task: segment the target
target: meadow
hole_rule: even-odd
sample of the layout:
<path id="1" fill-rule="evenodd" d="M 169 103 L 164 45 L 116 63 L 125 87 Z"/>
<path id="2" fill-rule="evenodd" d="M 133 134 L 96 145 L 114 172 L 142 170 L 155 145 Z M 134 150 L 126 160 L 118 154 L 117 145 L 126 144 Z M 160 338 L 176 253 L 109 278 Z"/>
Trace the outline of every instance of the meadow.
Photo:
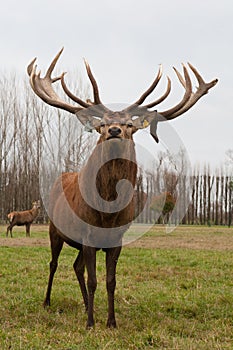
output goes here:
<path id="1" fill-rule="evenodd" d="M 30 238 L 26 238 L 24 228 L 14 228 L 13 238 L 5 238 L 5 226 L 0 226 L 0 288 L 1 292 L 0 311 L 0 349 L 23 350 L 49 349 L 53 350 L 118 349 L 147 349 L 190 350 L 233 349 L 233 281 L 232 277 L 233 267 L 233 230 L 225 227 L 180 226 L 170 234 L 166 234 L 163 227 L 155 227 L 139 240 L 132 244 L 123 248 L 118 264 L 116 298 L 116 316 L 118 329 L 106 329 L 107 313 L 107 301 L 105 283 L 105 254 L 98 251 L 97 273 L 98 283 L 95 302 L 95 328 L 87 331 L 85 327 L 86 317 L 80 291 L 72 265 L 78 252 L 65 245 L 61 254 L 52 292 L 51 307 L 45 311 L 42 305 L 48 278 L 50 255 L 47 226 L 32 225 Z"/>

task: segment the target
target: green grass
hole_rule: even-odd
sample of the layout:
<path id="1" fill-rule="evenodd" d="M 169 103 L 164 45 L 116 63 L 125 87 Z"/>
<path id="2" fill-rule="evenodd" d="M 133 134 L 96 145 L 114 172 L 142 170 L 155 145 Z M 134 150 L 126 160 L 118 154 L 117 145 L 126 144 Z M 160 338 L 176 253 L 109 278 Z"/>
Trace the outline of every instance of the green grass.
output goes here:
<path id="1" fill-rule="evenodd" d="M 233 349 L 233 262 L 231 250 L 196 249 L 178 248 L 171 249 L 163 248 L 156 249 L 124 247 L 118 263 L 116 298 L 116 316 L 119 327 L 115 330 L 106 329 L 107 313 L 107 302 L 105 284 L 105 264 L 103 252 L 98 252 L 97 276 L 98 280 L 95 303 L 95 328 L 89 331 L 85 329 L 86 317 L 80 291 L 72 268 L 77 252 L 67 246 L 63 249 L 54 282 L 50 310 L 44 310 L 42 306 L 48 275 L 50 255 L 49 247 L 14 247 L 0 246 L 0 288 L 1 292 L 0 315 L 0 349 L 23 350 L 34 349 L 68 350 L 103 349 L 177 349 L 188 350 Z M 183 229 L 174 233 L 181 239 L 183 233 L 185 240 L 188 232 Z M 188 227 L 190 238 L 200 234 Z M 228 240 L 229 231 L 222 231 L 222 240 Z M 216 237 L 216 228 L 212 228 L 212 238 Z M 211 232 L 208 227 L 208 240 L 211 239 Z M 151 241 L 153 231 L 147 234 Z M 45 237 L 45 233 L 41 232 L 41 237 Z M 155 239 L 160 236 L 157 231 Z"/>

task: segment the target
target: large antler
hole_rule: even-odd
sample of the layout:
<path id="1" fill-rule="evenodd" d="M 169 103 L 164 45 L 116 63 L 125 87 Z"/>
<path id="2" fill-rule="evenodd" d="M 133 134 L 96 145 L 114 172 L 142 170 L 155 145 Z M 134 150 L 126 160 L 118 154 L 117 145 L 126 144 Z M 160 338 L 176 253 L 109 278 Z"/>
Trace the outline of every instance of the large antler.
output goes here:
<path id="1" fill-rule="evenodd" d="M 195 67 L 193 67 L 189 62 L 188 65 L 193 72 L 198 82 L 198 86 L 196 92 L 192 92 L 189 99 L 184 105 L 181 109 L 180 107 L 177 111 L 172 111 L 169 113 L 168 111 L 162 112 L 161 113 L 165 118 L 170 120 L 175 118 L 184 113 L 188 110 L 204 95 L 208 93 L 209 89 L 210 89 L 215 86 L 218 81 L 218 79 L 214 79 L 214 80 L 208 83 L 206 83 L 198 72 Z M 186 85 L 184 80 L 180 73 L 174 68 L 180 81 L 182 85 L 186 88 Z"/>
<path id="2" fill-rule="evenodd" d="M 188 62 L 188 65 L 194 74 L 198 82 L 198 86 L 196 92 L 192 92 L 192 85 L 190 77 L 187 68 L 183 65 L 184 78 L 175 67 L 174 69 L 176 74 L 179 80 L 185 89 L 184 95 L 182 99 L 178 104 L 171 108 L 165 111 L 159 112 L 159 115 L 163 116 L 166 120 L 170 120 L 175 118 L 184 113 L 194 105 L 203 95 L 207 94 L 209 89 L 216 85 L 218 79 L 214 79 L 212 82 L 206 83 L 196 69 Z M 160 65 L 158 73 L 155 79 L 149 88 L 133 105 L 129 106 L 126 110 L 131 110 L 133 106 L 137 106 L 142 105 L 146 98 L 150 95 L 157 85 L 162 75 L 162 70 Z M 167 97 L 171 90 L 170 80 L 168 77 L 168 84 L 166 92 L 160 98 L 153 102 L 143 106 L 143 107 L 150 108 L 154 107 L 163 101 Z"/>
<path id="3" fill-rule="evenodd" d="M 107 108 L 101 103 L 99 95 L 98 87 L 90 68 L 89 64 L 85 61 L 87 73 L 92 85 L 94 98 L 94 102 L 88 101 L 89 102 L 84 101 L 76 96 L 72 94 L 65 84 L 64 77 L 65 73 L 63 73 L 59 76 L 54 78 L 51 76 L 57 62 L 63 50 L 63 47 L 53 60 L 48 69 L 43 79 L 40 77 L 40 70 L 37 74 L 36 70 L 37 66 L 35 64 L 36 58 L 28 65 L 27 70 L 28 74 L 30 78 L 30 83 L 33 90 L 43 101 L 52 106 L 60 108 L 74 114 L 76 114 L 83 124 L 91 120 L 90 118 L 90 114 L 84 110 L 88 108 L 94 109 L 93 105 L 98 105 L 98 109 L 96 106 L 95 111 L 99 110 L 98 111 L 97 116 L 102 117 Z M 75 106 L 69 103 L 62 100 L 57 94 L 54 90 L 52 84 L 60 79 L 61 85 L 66 95 L 78 104 L 78 106 Z"/>
<path id="4" fill-rule="evenodd" d="M 157 143 L 158 141 L 157 130 L 157 126 L 158 122 L 173 119 L 179 116 L 184 113 L 188 110 L 204 95 L 208 93 L 209 89 L 216 85 L 218 79 L 214 79 L 212 82 L 206 83 L 196 69 L 188 62 L 188 65 L 194 74 L 198 82 L 198 86 L 196 92 L 192 92 L 192 85 L 190 77 L 187 68 L 183 65 L 184 78 L 175 67 L 174 69 L 176 74 L 180 82 L 183 86 L 185 88 L 185 92 L 182 99 L 178 104 L 171 108 L 165 111 L 160 112 L 148 110 L 153 107 L 164 101 L 169 94 L 171 90 L 171 83 L 169 78 L 166 92 L 159 98 L 155 101 L 146 105 L 142 106 L 142 105 L 145 100 L 153 91 L 161 78 L 162 74 L 162 68 L 160 65 L 158 73 L 155 79 L 151 85 L 141 96 L 136 102 L 123 110 L 131 115 L 136 115 L 140 118 L 136 121 L 138 127 L 143 128 L 150 124 L 150 132 Z"/>

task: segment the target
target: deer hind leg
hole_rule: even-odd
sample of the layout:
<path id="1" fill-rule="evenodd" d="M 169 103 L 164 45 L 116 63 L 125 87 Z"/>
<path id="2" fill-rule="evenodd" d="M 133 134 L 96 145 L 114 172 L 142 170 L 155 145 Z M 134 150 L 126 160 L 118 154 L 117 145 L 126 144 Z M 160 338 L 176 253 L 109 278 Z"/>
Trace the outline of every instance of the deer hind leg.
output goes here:
<path id="1" fill-rule="evenodd" d="M 7 228 L 6 237 L 8 237 L 8 234 L 10 230 L 10 235 L 12 239 L 12 230 L 13 226 L 10 224 Z"/>
<path id="2" fill-rule="evenodd" d="M 121 247 L 114 247 L 116 248 L 112 248 L 106 249 L 106 284 L 108 296 L 108 314 L 107 327 L 112 328 L 110 327 L 116 328 L 116 324 L 114 306 L 114 298 L 116 283 L 116 268 L 119 256 L 121 251 Z"/>
<path id="3" fill-rule="evenodd" d="M 81 250 L 78 255 L 73 265 L 74 270 L 76 274 L 80 287 L 84 302 L 86 311 L 88 311 L 88 296 L 85 282 L 84 275 L 85 265 L 84 260 L 83 251 Z"/>
<path id="4" fill-rule="evenodd" d="M 58 259 L 64 243 L 63 239 L 57 234 L 56 229 L 53 225 L 50 225 L 50 235 L 51 249 L 52 259 L 50 263 L 50 272 L 47 289 L 46 296 L 43 305 L 45 306 L 43 307 L 50 306 L 50 299 L 52 286 L 54 275 L 57 269 L 58 263 Z"/>

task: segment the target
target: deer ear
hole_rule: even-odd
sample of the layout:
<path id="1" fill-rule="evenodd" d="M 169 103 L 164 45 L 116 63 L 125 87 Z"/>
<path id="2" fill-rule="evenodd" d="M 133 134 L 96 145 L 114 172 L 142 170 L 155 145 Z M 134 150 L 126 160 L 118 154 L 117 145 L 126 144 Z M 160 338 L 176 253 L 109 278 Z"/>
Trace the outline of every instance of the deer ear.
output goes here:
<path id="1" fill-rule="evenodd" d="M 80 113 L 80 112 L 76 114 L 76 115 L 78 119 L 84 126 L 85 131 L 90 132 L 91 132 L 95 129 L 99 128 L 100 127 L 101 119 L 100 117 L 95 117 L 88 115 L 84 112 L 85 113 Z"/>
<path id="2" fill-rule="evenodd" d="M 159 141 L 159 137 L 158 139 L 157 132 L 158 120 L 154 119 L 150 124 L 150 133 L 151 135 L 158 144 Z"/>
<path id="3" fill-rule="evenodd" d="M 141 114 L 137 115 L 137 114 L 131 118 L 133 122 L 133 124 L 136 128 L 141 129 L 148 127 L 153 121 L 157 119 L 157 111 L 147 111 L 142 113 L 139 109 L 139 113 Z"/>
<path id="4" fill-rule="evenodd" d="M 102 105 L 98 106 L 93 105 L 86 109 L 82 109 L 75 113 L 79 121 L 84 125 L 85 129 L 85 131 L 92 132 L 95 128 L 96 130 L 100 127 L 101 121 L 104 115 L 104 111 Z"/>

